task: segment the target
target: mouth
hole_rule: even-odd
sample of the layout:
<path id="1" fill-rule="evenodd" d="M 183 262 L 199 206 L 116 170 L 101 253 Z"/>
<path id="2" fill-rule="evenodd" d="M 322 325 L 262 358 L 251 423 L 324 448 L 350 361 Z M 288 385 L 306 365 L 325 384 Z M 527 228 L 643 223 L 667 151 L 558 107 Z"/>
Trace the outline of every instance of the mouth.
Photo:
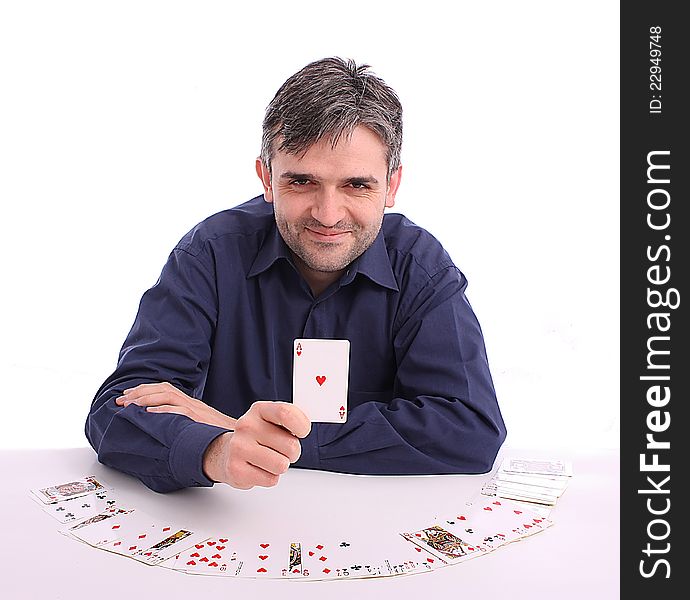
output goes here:
<path id="1" fill-rule="evenodd" d="M 306 226 L 306 230 L 312 238 L 318 241 L 331 242 L 338 242 L 342 240 L 351 233 L 350 231 L 334 230 L 320 230 L 312 229 Z"/>

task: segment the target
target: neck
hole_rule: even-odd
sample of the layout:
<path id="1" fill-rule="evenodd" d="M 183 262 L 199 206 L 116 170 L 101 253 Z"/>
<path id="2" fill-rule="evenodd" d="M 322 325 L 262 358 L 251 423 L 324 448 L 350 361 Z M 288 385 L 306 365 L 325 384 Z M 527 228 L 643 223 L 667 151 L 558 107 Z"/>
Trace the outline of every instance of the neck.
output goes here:
<path id="1" fill-rule="evenodd" d="M 293 252 L 293 257 L 296 265 L 299 271 L 309 286 L 315 298 L 320 296 L 324 290 L 341 277 L 345 270 L 334 271 L 332 272 L 317 271 L 309 267 L 297 256 Z"/>

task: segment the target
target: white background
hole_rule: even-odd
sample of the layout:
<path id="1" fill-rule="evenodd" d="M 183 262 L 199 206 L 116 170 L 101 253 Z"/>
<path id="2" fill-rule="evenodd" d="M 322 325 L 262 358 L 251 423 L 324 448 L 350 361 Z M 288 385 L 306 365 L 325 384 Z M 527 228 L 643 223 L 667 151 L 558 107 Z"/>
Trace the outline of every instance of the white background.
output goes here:
<path id="1" fill-rule="evenodd" d="M 335 54 L 367 63 L 398 92 L 404 107 L 403 180 L 395 209 L 436 234 L 469 280 L 468 296 L 481 323 L 510 445 L 535 448 L 618 447 L 619 375 L 619 27 L 618 2 L 360 2 L 139 2 L 3 2 L 0 6 L 0 197 L 2 269 L 0 371 L 3 392 L 0 448 L 85 447 L 83 424 L 95 391 L 115 366 L 118 352 L 134 318 L 141 293 L 155 282 L 170 250 L 184 233 L 206 216 L 249 199 L 262 191 L 252 165 L 259 151 L 263 110 L 284 80 L 312 60 Z"/>

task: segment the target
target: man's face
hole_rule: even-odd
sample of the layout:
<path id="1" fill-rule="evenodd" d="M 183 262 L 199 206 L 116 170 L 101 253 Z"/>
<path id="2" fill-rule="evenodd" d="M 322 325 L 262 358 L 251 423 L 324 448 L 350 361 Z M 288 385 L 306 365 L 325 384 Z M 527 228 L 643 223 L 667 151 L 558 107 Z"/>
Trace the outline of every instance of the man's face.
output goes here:
<path id="1" fill-rule="evenodd" d="M 400 180 L 401 168 L 392 174 L 390 182 L 386 181 L 387 169 L 386 148 L 377 135 L 365 127 L 359 125 L 348 139 L 341 138 L 334 149 L 328 139 L 312 145 L 304 155 L 293 155 L 277 151 L 272 159 L 272 176 L 257 158 L 257 172 L 264 185 L 264 194 L 267 202 L 273 203 L 277 226 L 287 245 L 297 257 L 300 268 L 308 277 L 310 273 L 337 273 L 343 270 L 372 244 L 380 229 L 385 207 L 392 207 Z"/>

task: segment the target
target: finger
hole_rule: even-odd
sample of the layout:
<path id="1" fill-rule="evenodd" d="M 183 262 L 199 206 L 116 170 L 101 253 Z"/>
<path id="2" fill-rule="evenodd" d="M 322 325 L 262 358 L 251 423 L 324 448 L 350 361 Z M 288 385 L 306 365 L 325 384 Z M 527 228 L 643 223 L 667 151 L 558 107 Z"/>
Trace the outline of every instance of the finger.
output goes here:
<path id="1" fill-rule="evenodd" d="M 246 462 L 272 475 L 280 475 L 286 472 L 290 465 L 290 461 L 286 456 L 272 448 L 266 447 L 256 443 L 251 449 L 249 454 L 245 458 Z"/>
<path id="2" fill-rule="evenodd" d="M 146 412 L 155 413 L 162 413 L 177 414 L 181 415 L 186 416 L 193 419 L 191 411 L 185 407 L 178 406 L 172 405 L 162 405 L 158 406 L 146 406 Z"/>
<path id="3" fill-rule="evenodd" d="M 296 462 L 299 458 L 301 454 L 301 445 L 298 438 L 283 428 L 273 424 L 269 424 L 271 429 L 261 431 L 257 437 L 257 442 L 263 446 L 271 449 L 287 458 L 290 463 Z"/>
<path id="4" fill-rule="evenodd" d="M 166 390 L 157 393 L 153 393 L 135 398 L 123 397 L 124 401 L 123 404 L 125 407 L 132 403 L 141 406 L 157 406 L 166 405 L 185 406 L 184 399 L 177 395 Z"/>
<path id="5" fill-rule="evenodd" d="M 162 393 L 166 391 L 171 392 L 178 391 L 177 388 L 166 382 L 159 382 L 157 383 L 143 384 L 124 390 L 123 397 L 127 398 L 134 399 L 154 393 Z"/>
<path id="6" fill-rule="evenodd" d="M 250 489 L 255 486 L 266 487 L 271 487 L 276 486 L 279 480 L 279 476 L 266 471 L 249 463 L 245 463 L 240 474 L 234 477 L 230 484 L 232 486 L 239 489 Z"/>
<path id="7" fill-rule="evenodd" d="M 302 438 L 306 437 L 310 433 L 311 427 L 311 423 L 302 410 L 290 403 L 280 402 L 261 401 L 253 404 L 250 410 L 256 408 L 262 419 L 270 423 L 282 426 L 295 436 Z"/>

